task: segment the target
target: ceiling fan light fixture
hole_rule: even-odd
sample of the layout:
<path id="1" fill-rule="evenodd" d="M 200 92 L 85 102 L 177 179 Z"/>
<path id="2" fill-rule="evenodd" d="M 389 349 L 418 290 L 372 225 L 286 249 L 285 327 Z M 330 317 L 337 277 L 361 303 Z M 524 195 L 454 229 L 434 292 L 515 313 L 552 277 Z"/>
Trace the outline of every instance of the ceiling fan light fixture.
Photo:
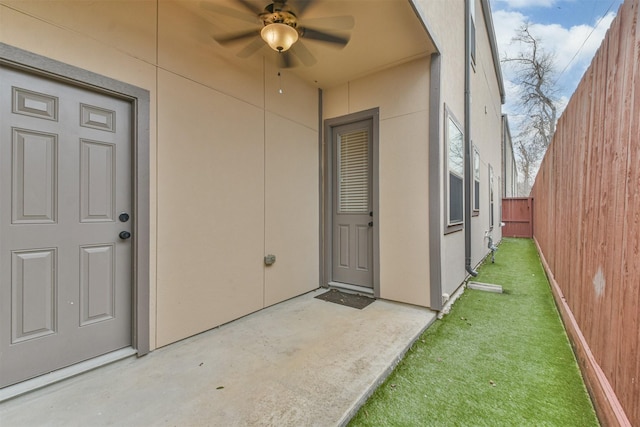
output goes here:
<path id="1" fill-rule="evenodd" d="M 280 52 L 286 51 L 298 40 L 299 36 L 298 31 L 291 26 L 283 23 L 270 23 L 272 24 L 265 25 L 261 31 L 261 38 L 274 50 Z"/>

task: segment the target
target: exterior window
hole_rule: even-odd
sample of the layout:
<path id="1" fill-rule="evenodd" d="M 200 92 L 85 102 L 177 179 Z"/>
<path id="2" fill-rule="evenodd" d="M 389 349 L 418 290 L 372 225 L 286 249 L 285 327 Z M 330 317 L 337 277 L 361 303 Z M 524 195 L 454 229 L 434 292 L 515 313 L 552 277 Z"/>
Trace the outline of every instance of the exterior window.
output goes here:
<path id="1" fill-rule="evenodd" d="M 464 157 L 463 134 L 459 126 L 452 116 L 448 113 L 446 123 L 447 162 L 448 188 L 448 225 L 451 226 L 462 224 L 464 212 Z"/>
<path id="2" fill-rule="evenodd" d="M 475 67 L 476 61 L 476 39 L 475 16 L 475 0 L 466 0 L 469 2 L 470 20 L 470 32 L 469 36 L 470 50 L 471 62 Z"/>
<path id="3" fill-rule="evenodd" d="M 493 229 L 494 223 L 494 180 L 493 169 L 491 165 L 489 165 L 489 221 L 489 225 L 490 229 Z"/>
<path id="4" fill-rule="evenodd" d="M 470 51 L 471 61 L 474 66 L 475 66 L 476 62 L 476 42 L 475 25 L 474 20 L 475 19 L 471 18 L 470 29 Z"/>
<path id="5" fill-rule="evenodd" d="M 473 164 L 474 170 L 474 202 L 473 209 L 476 216 L 479 212 L 480 208 L 480 156 L 478 151 L 475 147 L 474 150 Z"/>

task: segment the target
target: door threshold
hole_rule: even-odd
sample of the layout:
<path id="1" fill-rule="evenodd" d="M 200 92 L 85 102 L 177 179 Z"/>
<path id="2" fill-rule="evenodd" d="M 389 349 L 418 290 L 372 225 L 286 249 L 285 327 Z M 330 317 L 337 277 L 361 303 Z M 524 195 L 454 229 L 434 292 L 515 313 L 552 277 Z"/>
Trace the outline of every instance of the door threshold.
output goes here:
<path id="1" fill-rule="evenodd" d="M 0 402 L 5 401 L 30 392 L 78 375 L 83 373 L 106 365 L 129 357 L 138 353 L 131 347 L 121 349 L 75 364 L 16 384 L 0 389 Z"/>
<path id="2" fill-rule="evenodd" d="M 328 282 L 329 288 L 335 288 L 341 290 L 349 291 L 365 295 L 373 296 L 374 292 L 373 288 L 369 288 L 367 287 L 349 284 L 337 282 Z"/>

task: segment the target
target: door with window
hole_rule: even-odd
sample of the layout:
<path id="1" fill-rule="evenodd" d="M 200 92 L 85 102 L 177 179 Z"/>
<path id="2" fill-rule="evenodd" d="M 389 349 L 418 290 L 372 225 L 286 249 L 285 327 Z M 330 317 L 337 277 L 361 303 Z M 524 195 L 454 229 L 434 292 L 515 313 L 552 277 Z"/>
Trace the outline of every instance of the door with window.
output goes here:
<path id="1" fill-rule="evenodd" d="M 373 120 L 369 119 L 332 128 L 333 178 L 333 188 L 332 269 L 332 280 L 336 282 L 371 288 L 373 288 L 373 225 L 372 152 Z"/>
<path id="2" fill-rule="evenodd" d="M 81 87 L 0 66 L 0 388 L 131 345 L 132 240 L 132 105 L 126 101 Z"/>

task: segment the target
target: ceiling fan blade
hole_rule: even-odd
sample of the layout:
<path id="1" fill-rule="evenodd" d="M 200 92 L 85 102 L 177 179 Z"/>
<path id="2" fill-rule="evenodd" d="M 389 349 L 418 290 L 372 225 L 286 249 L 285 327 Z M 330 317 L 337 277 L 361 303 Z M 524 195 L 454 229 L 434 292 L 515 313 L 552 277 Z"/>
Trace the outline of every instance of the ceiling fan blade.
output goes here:
<path id="1" fill-rule="evenodd" d="M 282 69 L 291 68 L 295 66 L 293 57 L 290 52 L 291 51 L 286 51 L 284 52 L 279 52 L 278 55 L 278 59 L 279 67 Z"/>
<path id="2" fill-rule="evenodd" d="M 241 58 L 247 58 L 265 46 L 264 42 L 261 38 L 257 38 L 246 46 L 241 50 L 238 52 L 237 56 Z"/>
<path id="3" fill-rule="evenodd" d="M 252 15 L 238 10 L 219 5 L 211 1 L 203 1 L 199 4 L 201 8 L 217 14 L 223 15 L 255 24 L 260 24 L 257 14 Z"/>
<path id="4" fill-rule="evenodd" d="M 353 16 L 347 15 L 338 16 L 318 18 L 306 19 L 304 21 L 305 26 L 308 25 L 312 27 L 320 28 L 329 28 L 337 30 L 349 30 L 354 28 L 355 24 L 355 20 Z"/>
<path id="5" fill-rule="evenodd" d="M 349 36 L 343 36 L 329 33 L 324 31 L 312 29 L 313 28 L 304 27 L 302 30 L 302 37 L 306 39 L 314 40 L 319 41 L 330 43 L 337 45 L 344 46 L 349 42 L 350 38 Z"/>
<path id="6" fill-rule="evenodd" d="M 298 17 L 301 17 L 307 8 L 312 5 L 315 1 L 316 0 L 298 0 L 294 2 L 295 4 L 295 11 Z"/>
<path id="7" fill-rule="evenodd" d="M 256 16 L 264 12 L 264 7 L 262 7 L 257 3 L 263 3 L 261 2 L 252 1 L 246 0 L 235 0 L 235 2 L 241 5 L 247 10 L 254 14 Z"/>
<path id="8" fill-rule="evenodd" d="M 291 46 L 290 50 L 306 67 L 312 66 L 316 64 L 316 59 L 300 39 L 298 42 Z"/>
<path id="9" fill-rule="evenodd" d="M 231 43 L 258 36 L 261 34 L 258 30 L 252 30 L 239 33 L 225 35 L 213 36 L 214 40 L 216 40 L 219 44 L 224 45 Z"/>

